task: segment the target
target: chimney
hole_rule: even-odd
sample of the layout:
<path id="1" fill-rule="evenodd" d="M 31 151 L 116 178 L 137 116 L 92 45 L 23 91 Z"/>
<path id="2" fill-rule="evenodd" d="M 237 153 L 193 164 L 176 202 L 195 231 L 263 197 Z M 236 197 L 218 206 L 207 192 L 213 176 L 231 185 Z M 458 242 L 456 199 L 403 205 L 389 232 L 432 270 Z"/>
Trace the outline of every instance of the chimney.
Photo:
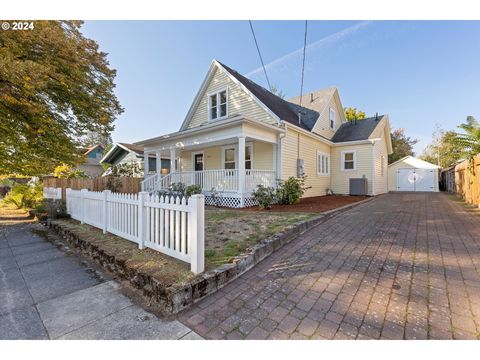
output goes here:
<path id="1" fill-rule="evenodd" d="M 375 116 L 375 121 L 378 121 L 378 111 Z"/>
<path id="2" fill-rule="evenodd" d="M 309 94 L 311 95 L 310 100 L 311 104 L 314 100 L 313 97 L 313 93 Z"/>

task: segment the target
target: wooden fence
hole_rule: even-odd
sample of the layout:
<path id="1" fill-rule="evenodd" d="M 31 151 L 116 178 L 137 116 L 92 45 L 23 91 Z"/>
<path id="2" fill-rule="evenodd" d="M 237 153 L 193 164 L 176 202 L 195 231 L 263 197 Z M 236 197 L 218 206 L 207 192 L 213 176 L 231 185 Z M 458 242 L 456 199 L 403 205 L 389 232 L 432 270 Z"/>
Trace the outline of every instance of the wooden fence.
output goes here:
<path id="1" fill-rule="evenodd" d="M 76 190 L 86 189 L 92 191 L 112 190 L 108 188 L 107 184 L 110 177 L 106 176 L 107 177 L 102 177 L 83 179 L 71 179 L 49 178 L 44 178 L 43 183 L 44 187 L 62 188 L 62 198 L 65 199 L 66 195 L 66 189 L 69 188 Z M 137 193 L 141 191 L 141 182 L 144 178 L 122 177 L 111 178 L 110 182 L 116 184 L 117 188 L 113 190 L 120 193 Z"/>
<path id="2" fill-rule="evenodd" d="M 466 160 L 459 164 L 455 166 L 455 181 L 456 193 L 464 199 L 466 203 L 471 204 L 475 206 L 479 206 L 480 202 L 480 195 L 479 191 L 480 187 L 480 153 L 472 160 Z"/>
<path id="3" fill-rule="evenodd" d="M 72 218 L 101 229 L 104 233 L 109 232 L 138 244 L 140 249 L 147 247 L 191 264 L 191 272 L 200 273 L 204 271 L 204 195 L 194 195 L 188 198 L 173 197 L 161 197 L 150 195 L 145 192 L 134 194 L 113 193 L 108 190 L 100 192 L 90 191 L 86 189 L 78 190 L 66 189 L 66 198 L 67 212 Z M 47 190 L 46 194 L 52 194 Z"/>

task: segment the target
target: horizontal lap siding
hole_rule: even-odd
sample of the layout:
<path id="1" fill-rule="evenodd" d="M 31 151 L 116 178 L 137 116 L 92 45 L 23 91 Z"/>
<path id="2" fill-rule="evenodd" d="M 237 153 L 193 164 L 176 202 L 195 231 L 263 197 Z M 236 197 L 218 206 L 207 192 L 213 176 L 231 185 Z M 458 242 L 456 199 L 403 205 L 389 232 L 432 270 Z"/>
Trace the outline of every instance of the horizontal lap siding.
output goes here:
<path id="1" fill-rule="evenodd" d="M 253 168 L 259 170 L 274 170 L 273 163 L 273 144 L 257 141 L 253 141 Z"/>
<path id="2" fill-rule="evenodd" d="M 313 132 L 329 139 L 331 139 L 335 133 L 335 132 L 341 125 L 341 121 L 340 112 L 343 111 L 339 106 L 336 101 L 335 97 L 332 97 L 329 102 L 327 106 L 320 115 L 312 131 Z M 335 129 L 332 130 L 330 127 L 330 108 L 333 108 L 335 112 Z"/>
<path id="3" fill-rule="evenodd" d="M 182 151 L 181 155 L 182 171 L 193 171 L 192 153 L 197 152 L 204 152 L 204 162 L 205 170 L 223 169 L 222 160 L 222 156 L 223 146 L 216 146 L 203 149 L 204 150 L 188 151 Z M 258 141 L 253 141 L 253 168 L 260 170 L 273 170 L 273 146 L 274 145 Z"/>
<path id="4" fill-rule="evenodd" d="M 289 127 L 287 131 L 286 135 L 282 141 L 282 179 L 285 180 L 292 176 L 297 177 L 297 158 L 304 159 L 304 170 L 307 177 L 306 185 L 312 187 L 305 192 L 305 197 L 320 196 L 325 195 L 327 189 L 331 187 L 330 180 L 330 176 L 318 176 L 317 173 L 316 163 L 317 151 L 330 154 L 330 148 L 327 144 L 300 133 Z M 298 145 L 300 139 L 300 147 Z"/>
<path id="5" fill-rule="evenodd" d="M 208 122 L 208 94 L 217 92 L 228 87 L 228 117 L 233 117 L 239 115 L 252 119 L 272 124 L 276 124 L 276 120 L 274 119 L 245 92 L 239 85 L 232 81 L 224 71 L 220 71 L 216 69 L 211 81 L 208 85 L 206 90 L 201 96 L 200 102 L 195 110 L 191 120 L 187 128 L 192 128 Z"/>
<path id="6" fill-rule="evenodd" d="M 386 143 L 384 139 L 375 142 L 375 155 L 376 153 L 375 162 L 375 194 L 382 194 L 388 192 L 388 153 Z M 383 167 L 384 171 L 382 176 L 382 161 L 384 162 Z"/>
<path id="7" fill-rule="evenodd" d="M 372 144 L 365 144 L 363 145 L 357 145 L 337 147 L 332 148 L 331 164 L 332 184 L 332 189 L 335 194 L 349 194 L 349 178 L 362 178 L 364 174 L 368 181 L 368 194 L 372 194 Z M 341 171 L 341 151 L 356 151 L 356 171 Z"/>

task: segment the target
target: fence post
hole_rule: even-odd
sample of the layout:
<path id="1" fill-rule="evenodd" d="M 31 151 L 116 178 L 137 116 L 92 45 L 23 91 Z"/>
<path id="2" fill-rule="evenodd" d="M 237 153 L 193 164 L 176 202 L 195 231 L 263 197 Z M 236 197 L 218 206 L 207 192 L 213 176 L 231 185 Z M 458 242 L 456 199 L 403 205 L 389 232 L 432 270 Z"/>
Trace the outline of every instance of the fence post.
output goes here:
<path id="1" fill-rule="evenodd" d="M 196 274 L 204 272 L 204 206 L 205 200 L 204 195 L 198 194 L 190 197 L 188 202 L 191 202 L 191 208 L 192 212 L 190 214 L 191 225 L 190 232 L 190 239 L 189 243 L 191 267 L 191 271 Z"/>
<path id="2" fill-rule="evenodd" d="M 70 205 L 69 199 L 71 188 L 66 188 L 65 192 L 66 194 L 66 198 L 65 200 L 66 204 L 67 214 L 70 214 L 71 216 Z"/>
<path id="3" fill-rule="evenodd" d="M 104 190 L 103 193 L 102 205 L 103 221 L 103 234 L 105 234 L 107 233 L 108 225 L 108 220 L 107 201 L 109 196 L 111 192 L 110 190 Z"/>
<path id="4" fill-rule="evenodd" d="M 80 193 L 81 209 L 81 215 L 80 220 L 81 218 L 81 224 L 84 224 L 85 214 L 85 196 L 88 191 L 87 189 L 81 189 Z"/>
<path id="5" fill-rule="evenodd" d="M 147 192 L 143 192 L 143 191 L 138 194 L 138 220 L 137 224 L 138 228 L 138 243 L 139 249 L 144 249 L 145 233 L 149 229 L 146 229 L 146 219 L 145 202 L 147 201 L 149 193 Z"/>
<path id="6" fill-rule="evenodd" d="M 56 193 L 55 198 L 58 200 L 62 200 L 62 188 L 56 188 Z"/>

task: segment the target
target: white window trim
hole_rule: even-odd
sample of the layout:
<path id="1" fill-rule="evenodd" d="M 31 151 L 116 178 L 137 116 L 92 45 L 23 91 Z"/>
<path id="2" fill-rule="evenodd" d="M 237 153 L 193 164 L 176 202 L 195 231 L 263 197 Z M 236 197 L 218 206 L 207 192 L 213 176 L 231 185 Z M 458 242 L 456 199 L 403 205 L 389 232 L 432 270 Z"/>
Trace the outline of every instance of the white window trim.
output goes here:
<path id="1" fill-rule="evenodd" d="M 335 128 L 336 113 L 334 109 L 331 107 L 329 107 L 329 128 L 332 130 L 336 129 Z M 333 127 L 332 125 L 331 116 L 333 113 Z"/>
<path id="2" fill-rule="evenodd" d="M 381 158 L 381 176 L 384 177 L 385 173 L 385 156 L 382 155 Z"/>
<path id="3" fill-rule="evenodd" d="M 209 122 L 213 122 L 221 120 L 228 118 L 229 110 L 229 92 L 228 87 L 227 87 L 214 92 L 212 92 L 207 94 L 207 102 L 208 120 Z M 219 94 L 224 91 L 226 92 L 226 115 L 222 117 L 219 117 L 220 105 L 219 98 Z M 211 96 L 214 96 L 212 95 L 216 95 L 217 99 L 217 118 L 213 119 L 211 117 Z"/>
<path id="4" fill-rule="evenodd" d="M 352 172 L 356 171 L 357 165 L 356 167 L 357 163 L 356 150 L 347 150 L 341 152 L 341 162 L 340 167 L 341 171 L 348 172 Z M 345 154 L 347 154 L 348 153 L 353 153 L 353 169 L 346 169 L 344 168 L 345 160 Z"/>
<path id="5" fill-rule="evenodd" d="M 225 167 L 225 150 L 230 149 L 234 149 L 235 166 L 235 170 L 237 168 L 238 160 L 238 145 L 235 145 L 234 144 L 230 145 L 222 146 L 221 162 L 221 166 L 222 170 L 226 170 Z M 233 169 L 228 169 L 228 170 L 232 170 Z"/>
<path id="6" fill-rule="evenodd" d="M 221 165 L 223 170 L 227 170 L 225 168 L 225 150 L 227 149 L 231 149 L 233 148 L 235 152 L 235 169 L 238 169 L 238 144 L 231 144 L 233 145 L 228 145 L 222 146 L 221 161 Z M 254 168 L 254 162 L 253 143 L 251 142 L 246 142 L 245 147 L 249 147 L 251 152 L 251 170 L 255 169 Z"/>
<path id="7" fill-rule="evenodd" d="M 195 171 L 195 155 L 202 154 L 203 158 L 203 170 L 207 170 L 205 168 L 205 156 L 204 151 L 195 151 L 197 152 L 192 152 L 192 171 Z"/>
<path id="8" fill-rule="evenodd" d="M 317 176 L 330 176 L 330 166 L 331 168 L 330 154 L 324 152 L 318 151 L 317 152 L 316 164 L 317 168 Z M 318 164 L 319 166 L 319 156 L 325 156 L 328 161 L 327 172 L 325 173 L 320 172 L 319 169 L 320 171 Z"/>

